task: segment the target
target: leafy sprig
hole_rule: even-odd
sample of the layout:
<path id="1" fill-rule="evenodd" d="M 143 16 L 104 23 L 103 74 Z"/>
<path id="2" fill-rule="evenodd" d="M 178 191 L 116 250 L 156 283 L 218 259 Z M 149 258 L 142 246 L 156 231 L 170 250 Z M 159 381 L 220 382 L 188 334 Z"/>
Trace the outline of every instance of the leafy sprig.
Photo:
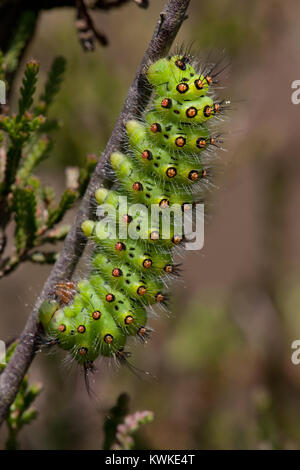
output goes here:
<path id="1" fill-rule="evenodd" d="M 6 422 L 8 429 L 8 437 L 6 443 L 6 450 L 17 450 L 20 446 L 18 440 L 19 433 L 24 426 L 25 425 L 30 423 L 37 418 L 38 413 L 32 406 L 33 403 L 42 390 L 42 386 L 38 384 L 29 385 L 28 376 L 26 375 L 23 379 L 17 395 L 14 401 L 10 407 Z M 8 363 L 17 345 L 17 341 L 15 341 L 9 348 L 6 355 L 6 360 Z M 0 375 L 6 366 L 6 364 L 0 363 Z"/>
<path id="2" fill-rule="evenodd" d="M 43 185 L 38 177 L 34 173 L 39 164 L 51 155 L 52 141 L 49 132 L 58 128 L 57 119 L 47 120 L 47 113 L 59 90 L 65 70 L 66 64 L 64 57 L 56 57 L 51 67 L 43 91 L 38 98 L 38 102 L 34 106 L 34 101 L 39 69 L 39 62 L 31 58 L 26 64 L 18 104 L 18 110 L 16 114 L 9 115 L 7 109 L 0 117 L 0 208 L 1 214 L 0 229 L 0 278 L 14 270 L 22 262 L 27 260 L 36 263 L 54 263 L 58 255 L 56 251 L 46 252 L 40 249 L 47 243 L 54 244 L 58 241 L 63 240 L 67 234 L 66 225 L 61 228 L 58 226 L 67 212 L 84 192 L 97 161 L 95 156 L 87 155 L 85 164 L 82 169 L 77 169 L 74 174 L 72 187 L 67 186 L 59 201 L 55 203 L 56 197 L 53 188 Z M 14 219 L 15 225 L 14 248 L 10 255 L 1 259 L 5 249 L 6 228 Z M 6 55 L 0 59 L 1 70 L 1 59 L 5 63 Z"/>
<path id="3" fill-rule="evenodd" d="M 134 437 L 143 425 L 152 422 L 154 417 L 153 412 L 149 411 L 138 411 L 132 414 L 129 414 L 129 396 L 123 392 L 118 398 L 116 405 L 110 410 L 109 414 L 104 423 L 104 432 L 105 436 L 104 445 L 104 449 L 109 450 L 127 450 L 134 449 L 136 445 Z"/>

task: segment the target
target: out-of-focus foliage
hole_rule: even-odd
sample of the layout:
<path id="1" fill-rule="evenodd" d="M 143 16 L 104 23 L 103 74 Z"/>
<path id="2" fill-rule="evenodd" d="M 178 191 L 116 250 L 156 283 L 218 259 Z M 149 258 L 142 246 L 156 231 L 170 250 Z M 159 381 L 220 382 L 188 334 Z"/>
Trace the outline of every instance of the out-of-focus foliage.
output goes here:
<path id="1" fill-rule="evenodd" d="M 35 13 L 30 11 L 25 11 L 21 16 L 19 23 L 16 26 L 15 32 L 12 37 L 12 40 L 9 46 L 9 48 L 3 60 L 2 69 L 0 73 L 2 79 L 6 78 L 4 73 L 10 73 L 14 72 L 17 68 L 19 61 L 20 56 L 25 45 L 27 40 L 30 38 L 34 30 L 35 23 L 36 17 Z"/>
<path id="2" fill-rule="evenodd" d="M 141 430 L 142 444 L 136 440 L 139 448 L 147 446 L 153 449 L 300 448 L 300 367 L 291 363 L 291 342 L 300 338 L 300 286 L 299 163 L 299 106 L 290 104 L 291 82 L 299 77 L 299 2 L 218 0 L 203 2 L 192 0 L 188 17 L 180 31 L 177 43 L 193 44 L 193 50 L 210 59 L 224 55 L 232 65 L 228 71 L 226 95 L 232 98 L 228 132 L 224 131 L 224 146 L 230 150 L 220 155 L 222 170 L 211 193 L 212 211 L 206 221 L 204 250 L 199 254 L 188 252 L 177 260 L 183 264 L 183 280 L 172 288 L 171 314 L 151 319 L 151 325 L 155 331 L 145 347 L 132 345 L 132 361 L 137 367 L 151 372 L 154 378 L 138 381 L 128 369 L 117 370 L 100 361 L 92 386 L 100 403 L 99 407 L 83 393 L 82 377 L 72 364 L 61 364 L 65 356 L 40 357 L 33 365 L 32 373 L 42 379 L 45 390 L 38 403 L 43 418 L 32 423 L 30 432 L 22 431 L 22 448 L 79 449 L 99 448 L 103 420 L 121 392 L 126 390 L 131 397 L 132 409 L 152 409 L 156 420 Z M 58 99 L 49 110 L 48 119 L 59 116 L 65 126 L 56 134 L 53 156 L 40 166 L 40 176 L 52 182 L 65 165 L 78 165 L 85 153 L 102 151 L 122 105 L 126 91 L 132 79 L 164 2 L 153 0 L 146 14 L 132 6 L 126 22 L 122 11 L 107 16 L 95 14 L 95 21 L 111 39 L 109 49 L 97 48 L 93 54 L 83 54 L 74 31 L 74 16 L 71 10 L 44 13 L 35 40 L 30 47 L 29 56 L 41 57 L 40 76 L 45 80 L 53 55 L 62 54 L 69 60 L 66 78 Z M 27 314 L 23 303 L 32 301 L 32 292 L 38 294 L 42 279 L 47 279 L 48 266 L 33 266 L 30 271 L 16 271 L 12 283 L 4 279 L 2 301 L 8 310 L 19 314 L 0 318 L 1 335 L 8 336 L 24 324 Z M 15 92 L 12 105 L 16 110 L 18 99 Z M 86 266 L 84 262 L 80 274 L 85 272 Z M 48 404 L 55 401 L 55 410 Z"/>
<path id="3" fill-rule="evenodd" d="M 40 384 L 29 385 L 27 374 L 23 379 L 17 395 L 13 403 L 10 408 L 9 413 L 6 419 L 6 423 L 8 428 L 8 435 L 6 443 L 6 450 L 16 450 L 19 448 L 18 435 L 24 425 L 29 424 L 36 419 L 38 413 L 35 409 L 31 407 L 32 404 L 43 388 Z M 6 363 L 8 363 L 17 345 L 17 340 L 8 348 L 6 356 Z M 0 364 L 0 375 L 5 366 L 7 364 Z"/>
<path id="4" fill-rule="evenodd" d="M 6 275 L 16 268 L 23 261 L 30 260 L 36 263 L 46 263 L 53 264 L 58 257 L 58 252 L 44 252 L 40 249 L 47 243 L 54 243 L 59 240 L 63 240 L 67 233 L 66 227 L 57 227 L 66 213 L 78 198 L 83 194 L 96 163 L 96 156 L 92 155 L 87 156 L 84 167 L 73 173 L 74 177 L 67 182 L 68 186 L 63 193 L 59 202 L 55 204 L 55 193 L 52 188 L 42 184 L 40 178 L 34 174 L 41 162 L 49 157 L 52 146 L 52 140 L 48 133 L 58 128 L 58 119 L 47 120 L 47 114 L 50 106 L 59 90 L 65 70 L 65 59 L 59 55 L 52 63 L 44 89 L 41 93 L 35 106 L 34 101 L 39 68 L 39 62 L 33 59 L 27 61 L 20 91 L 20 97 L 18 101 L 17 112 L 9 114 L 9 107 L 4 107 L 0 116 L 1 142 L 1 168 L 2 172 L 0 182 L 1 232 L 0 253 L 5 255 L 0 264 L 0 277 Z M 7 69 L 13 70 L 24 41 L 26 31 L 32 27 L 25 14 L 24 21 L 16 32 L 16 39 L 6 54 L 1 56 L 0 67 L 4 78 Z M 15 222 L 14 251 L 9 256 L 5 256 L 6 230 L 13 217 Z"/>
<path id="5" fill-rule="evenodd" d="M 105 438 L 103 447 L 104 449 L 121 450 L 127 450 L 134 449 L 136 445 L 134 436 L 144 424 L 151 423 L 153 420 L 153 413 L 149 411 L 138 411 L 132 414 L 129 414 L 129 396 L 123 393 L 118 397 L 116 405 L 111 409 L 104 423 L 104 432 Z"/>

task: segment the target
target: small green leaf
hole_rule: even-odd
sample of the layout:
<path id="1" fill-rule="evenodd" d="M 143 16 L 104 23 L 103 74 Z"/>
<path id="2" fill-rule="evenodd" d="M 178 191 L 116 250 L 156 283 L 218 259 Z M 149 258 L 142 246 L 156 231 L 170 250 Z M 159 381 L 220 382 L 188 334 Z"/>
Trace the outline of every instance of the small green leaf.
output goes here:
<path id="1" fill-rule="evenodd" d="M 33 420 L 37 418 L 38 414 L 38 412 L 34 409 L 29 409 L 23 413 L 20 419 L 20 423 L 19 428 L 21 429 L 22 426 L 26 424 L 30 424 Z"/>
<path id="2" fill-rule="evenodd" d="M 115 438 L 117 430 L 117 426 L 122 423 L 125 417 L 129 412 L 129 401 L 130 401 L 129 397 L 126 393 L 122 393 L 124 394 L 119 395 L 116 405 L 110 409 L 109 414 L 105 420 L 104 425 L 104 432 L 105 436 L 104 445 L 104 450 L 109 450 L 115 441 Z"/>
<path id="3" fill-rule="evenodd" d="M 70 229 L 70 225 L 68 224 L 64 224 L 64 225 L 57 227 L 54 229 L 48 232 L 47 236 L 45 236 L 42 240 L 43 243 L 50 243 L 54 244 L 58 241 L 64 240 Z"/>
<path id="4" fill-rule="evenodd" d="M 62 196 L 62 197 L 59 204 L 57 208 L 51 211 L 49 211 L 49 214 L 47 224 L 48 227 L 52 227 L 55 224 L 61 221 L 66 212 L 72 205 L 75 201 L 77 197 L 75 191 L 68 189 L 66 189 Z"/>
<path id="5" fill-rule="evenodd" d="M 5 175 L 1 191 L 2 192 L 8 193 L 15 181 L 15 177 L 19 166 L 22 154 L 22 147 L 21 143 L 17 143 L 14 145 L 10 146 L 7 152 L 6 157 Z"/>
<path id="6" fill-rule="evenodd" d="M 42 389 L 42 385 L 40 384 L 34 384 L 29 387 L 24 395 L 24 408 L 27 409 L 28 409 L 38 395 L 41 393 Z"/>
<path id="7" fill-rule="evenodd" d="M 84 193 L 86 189 L 89 182 L 91 176 L 95 168 L 98 161 L 97 155 L 93 154 L 87 154 L 86 157 L 85 165 L 84 167 L 80 169 L 79 182 L 79 193 L 81 197 Z"/>
<path id="8" fill-rule="evenodd" d="M 33 96 L 35 92 L 38 73 L 39 71 L 39 61 L 32 59 L 27 62 L 25 70 L 22 85 L 20 92 L 21 92 L 21 97 L 19 101 L 19 117 L 24 115 L 25 111 L 29 110 L 33 103 Z"/>
<path id="9" fill-rule="evenodd" d="M 55 193 L 53 188 L 49 186 L 45 186 L 42 188 L 41 197 L 47 207 L 51 207 L 53 205 L 55 198 Z"/>
<path id="10" fill-rule="evenodd" d="M 21 166 L 18 171 L 17 176 L 23 185 L 26 185 L 29 177 L 30 177 L 34 170 L 47 156 L 50 150 L 52 143 L 48 136 L 43 135 L 40 139 L 36 140 L 29 148 L 25 149 L 24 154 L 24 158 Z"/>
<path id="11" fill-rule="evenodd" d="M 66 66 L 66 61 L 64 57 L 58 55 L 54 60 L 50 69 L 44 91 L 40 96 L 38 105 L 36 106 L 35 111 L 36 114 L 41 113 L 45 114 L 52 103 L 55 96 L 58 92 L 63 78 Z"/>
<path id="12" fill-rule="evenodd" d="M 24 47 L 25 47 L 27 41 L 31 36 L 34 30 L 36 19 L 36 13 L 32 11 L 25 11 L 21 16 L 10 44 L 7 52 L 3 58 L 3 64 L 5 71 L 9 72 L 13 72 L 17 68 L 20 56 Z"/>
<path id="13" fill-rule="evenodd" d="M 43 264 L 54 264 L 57 260 L 59 255 L 60 254 L 55 251 L 49 252 L 44 252 L 38 251 L 31 254 L 30 255 L 28 259 L 32 262 L 34 263 Z"/>
<path id="14" fill-rule="evenodd" d="M 33 246 L 36 237 L 37 227 L 38 225 L 36 215 L 36 210 L 37 206 L 35 193 L 33 188 L 30 186 L 23 187 L 25 188 L 17 187 L 15 190 L 13 195 L 14 199 L 14 206 L 16 226 L 15 237 L 16 248 L 19 254 L 25 250 Z"/>

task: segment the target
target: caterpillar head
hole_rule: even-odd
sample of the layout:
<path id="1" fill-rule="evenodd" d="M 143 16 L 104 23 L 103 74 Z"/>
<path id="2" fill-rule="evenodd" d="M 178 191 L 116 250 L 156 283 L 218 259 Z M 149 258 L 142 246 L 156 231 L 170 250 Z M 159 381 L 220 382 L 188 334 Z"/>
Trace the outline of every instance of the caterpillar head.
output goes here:
<path id="1" fill-rule="evenodd" d="M 185 56 L 176 55 L 169 58 L 160 59 L 149 67 L 147 74 L 148 79 L 151 84 L 155 86 L 158 86 L 167 82 L 173 81 L 179 83 L 184 79 L 189 80 L 191 76 L 195 76 L 195 71 L 189 62 L 189 58 Z"/>

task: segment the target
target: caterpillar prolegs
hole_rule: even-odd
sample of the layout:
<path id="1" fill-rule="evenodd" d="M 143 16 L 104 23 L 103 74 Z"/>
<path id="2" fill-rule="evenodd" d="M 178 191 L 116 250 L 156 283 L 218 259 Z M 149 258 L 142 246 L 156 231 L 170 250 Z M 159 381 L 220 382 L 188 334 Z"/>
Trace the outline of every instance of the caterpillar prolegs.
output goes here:
<path id="1" fill-rule="evenodd" d="M 166 285 L 178 270 L 173 261 L 174 247 L 184 243 L 185 234 L 177 232 L 176 217 L 181 216 L 188 210 L 192 213 L 208 174 L 203 158 L 216 144 L 217 138 L 205 124 L 210 120 L 215 120 L 216 115 L 221 113 L 224 105 L 213 100 L 214 77 L 212 71 L 200 72 L 190 56 L 177 55 L 158 60 L 149 66 L 146 75 L 154 91 L 151 103 L 142 120 L 131 120 L 126 123 L 127 140 L 124 152 L 115 152 L 109 158 L 117 182 L 111 191 L 100 187 L 95 194 L 99 210 L 108 215 L 106 223 L 87 220 L 82 225 L 82 232 L 93 240 L 95 246 L 91 260 L 91 270 L 88 278 L 77 282 L 61 282 L 56 286 L 53 298 L 47 300 L 40 306 L 39 317 L 42 325 L 51 342 L 68 351 L 81 364 L 88 369 L 99 355 L 113 357 L 120 361 L 126 360 L 125 346 L 128 336 L 137 336 L 143 340 L 148 336 L 147 321 L 147 307 L 157 303 L 165 305 L 167 298 Z M 162 231 L 163 220 L 169 212 L 169 233 L 164 237 Z M 158 207 L 159 217 L 155 222 L 150 218 L 148 209 Z M 171 207 L 177 207 L 177 215 L 168 211 Z M 137 236 L 129 237 L 130 228 Z M 128 204 L 122 204 L 125 197 Z"/>

